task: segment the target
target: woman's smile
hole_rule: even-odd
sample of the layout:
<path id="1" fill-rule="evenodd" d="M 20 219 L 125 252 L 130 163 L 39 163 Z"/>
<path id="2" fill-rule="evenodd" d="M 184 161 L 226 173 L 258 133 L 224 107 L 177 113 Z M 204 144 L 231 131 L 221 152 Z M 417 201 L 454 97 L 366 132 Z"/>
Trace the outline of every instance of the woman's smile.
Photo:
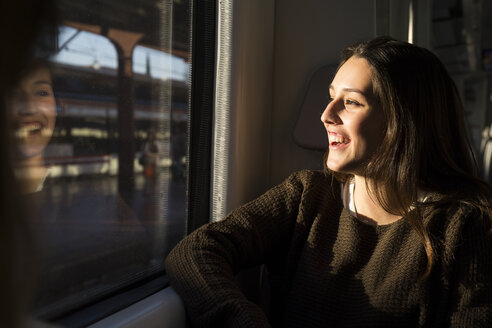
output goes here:
<path id="1" fill-rule="evenodd" d="M 47 68 L 39 68 L 30 74 L 23 80 L 11 99 L 10 104 L 12 110 L 14 126 L 14 132 L 16 139 L 17 151 L 19 158 L 23 159 L 36 157 L 40 157 L 50 140 L 53 133 L 56 117 L 56 104 L 52 88 L 51 74 Z"/>
<path id="2" fill-rule="evenodd" d="M 334 150 L 343 149 L 347 147 L 351 140 L 347 137 L 334 132 L 328 131 L 329 147 Z"/>
<path id="3" fill-rule="evenodd" d="M 329 149 L 326 166 L 333 171 L 351 174 L 358 174 L 362 172 L 375 153 L 382 140 L 384 125 L 383 111 L 373 103 L 373 90 L 370 67 L 365 59 L 352 57 L 341 66 L 329 88 L 331 100 L 322 115 L 321 119 L 326 128 L 329 144 Z"/>
<path id="4" fill-rule="evenodd" d="M 42 134 L 45 125 L 38 121 L 33 121 L 35 122 L 22 122 L 18 123 L 18 126 L 15 133 L 18 138 L 25 138 L 29 136 L 33 136 L 35 135 Z"/>

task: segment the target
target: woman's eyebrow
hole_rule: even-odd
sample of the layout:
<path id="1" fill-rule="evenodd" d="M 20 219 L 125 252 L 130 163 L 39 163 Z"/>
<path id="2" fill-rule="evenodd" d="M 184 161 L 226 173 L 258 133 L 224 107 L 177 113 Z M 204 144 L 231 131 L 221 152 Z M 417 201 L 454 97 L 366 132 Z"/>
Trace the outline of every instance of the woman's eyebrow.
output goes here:
<path id="1" fill-rule="evenodd" d="M 47 84 L 52 85 L 52 82 L 47 80 L 38 80 L 33 83 L 37 85 L 40 84 Z"/>
<path id="2" fill-rule="evenodd" d="M 342 88 L 342 91 L 349 92 L 354 92 L 358 93 L 367 98 L 368 98 L 368 95 L 366 93 L 359 89 L 353 88 Z M 335 89 L 333 85 L 330 85 L 329 88 L 330 91 Z"/>

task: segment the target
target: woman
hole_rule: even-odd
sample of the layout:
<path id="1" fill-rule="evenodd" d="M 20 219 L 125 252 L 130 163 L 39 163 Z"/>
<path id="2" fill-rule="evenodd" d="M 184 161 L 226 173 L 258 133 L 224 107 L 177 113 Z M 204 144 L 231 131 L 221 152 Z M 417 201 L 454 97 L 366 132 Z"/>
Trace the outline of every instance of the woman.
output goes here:
<path id="1" fill-rule="evenodd" d="M 56 102 L 53 91 L 51 73 L 46 63 L 42 62 L 37 62 L 22 79 L 19 85 L 14 91 L 12 96 L 10 97 L 8 106 L 10 107 L 15 140 L 15 158 L 16 174 L 18 179 L 21 183 L 21 189 L 23 193 L 30 193 L 41 190 L 47 174 L 47 168 L 44 162 L 44 152 L 53 134 L 56 118 Z"/>
<path id="2" fill-rule="evenodd" d="M 171 283 L 184 300 L 192 322 L 197 326 L 266 327 L 271 325 L 281 327 L 486 327 L 492 325 L 492 289 L 491 188 L 476 178 L 472 151 L 465 131 L 463 112 L 456 88 L 441 62 L 428 50 L 385 36 L 347 48 L 343 53 L 341 63 L 329 90 L 331 100 L 320 118 L 327 131 L 329 143 L 324 172 L 306 171 L 294 173 L 282 184 L 233 212 L 223 221 L 203 226 L 179 243 L 165 261 Z M 272 299 L 271 312 L 266 316 L 258 306 L 246 300 L 234 282 L 234 275 L 238 270 L 264 263 L 269 271 Z"/>

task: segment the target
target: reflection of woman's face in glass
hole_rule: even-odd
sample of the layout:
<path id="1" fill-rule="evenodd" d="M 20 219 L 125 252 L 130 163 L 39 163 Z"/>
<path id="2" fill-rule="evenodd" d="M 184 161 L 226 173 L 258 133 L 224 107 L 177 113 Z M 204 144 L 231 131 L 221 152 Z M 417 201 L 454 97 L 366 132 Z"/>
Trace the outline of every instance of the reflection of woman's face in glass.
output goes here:
<path id="1" fill-rule="evenodd" d="M 50 72 L 47 68 L 41 67 L 36 69 L 28 75 L 21 81 L 19 86 L 14 92 L 9 105 L 12 111 L 14 132 L 16 137 L 17 153 L 20 159 L 25 159 L 42 156 L 43 152 L 53 133 L 56 115 L 56 105 L 52 87 L 52 81 Z"/>

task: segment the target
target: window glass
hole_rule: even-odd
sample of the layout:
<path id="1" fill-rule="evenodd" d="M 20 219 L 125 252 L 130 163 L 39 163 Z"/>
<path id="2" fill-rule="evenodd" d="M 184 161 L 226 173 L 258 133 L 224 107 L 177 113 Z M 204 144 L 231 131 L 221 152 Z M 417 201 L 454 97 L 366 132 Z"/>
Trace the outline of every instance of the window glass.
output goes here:
<path id="1" fill-rule="evenodd" d="M 16 141 L 15 169 L 23 190 L 22 200 L 30 210 L 29 228 L 36 237 L 39 265 L 34 311 L 39 318 L 52 318 L 111 294 L 135 282 L 163 272 L 165 255 L 185 233 L 187 146 L 189 111 L 189 77 L 191 2 L 187 0 L 173 1 L 124 0 L 88 1 L 63 0 L 59 3 L 63 22 L 59 29 L 56 54 L 48 60 L 40 60 L 27 70 L 20 84 L 10 98 Z"/>

